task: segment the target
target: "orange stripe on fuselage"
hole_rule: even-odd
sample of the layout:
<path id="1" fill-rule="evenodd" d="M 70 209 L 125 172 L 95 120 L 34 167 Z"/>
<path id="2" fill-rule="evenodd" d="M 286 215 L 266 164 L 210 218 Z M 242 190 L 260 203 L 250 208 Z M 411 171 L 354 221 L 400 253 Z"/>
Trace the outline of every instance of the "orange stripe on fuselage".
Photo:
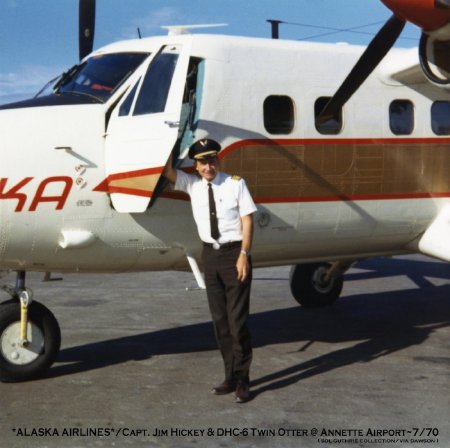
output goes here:
<path id="1" fill-rule="evenodd" d="M 450 138 L 379 138 L 345 139 L 330 138 L 326 139 L 251 139 L 236 142 L 222 150 L 219 155 L 222 170 L 245 178 L 256 202 L 261 203 L 281 203 L 372 200 L 435 198 L 450 198 Z M 121 193 L 151 198 L 157 176 L 163 172 L 163 166 L 109 175 L 94 191 Z M 186 200 L 187 196 L 165 190 L 162 196 Z M 148 188 L 141 188 L 143 182 L 148 182 Z M 190 166 L 186 171 L 193 171 Z"/>
<path id="2" fill-rule="evenodd" d="M 449 197 L 450 187 L 450 138 L 395 138 L 383 139 L 286 139 L 272 140 L 262 139 L 239 141 L 220 152 L 221 169 L 226 172 L 241 175 L 246 181 L 257 202 L 304 202 L 414 198 Z"/>

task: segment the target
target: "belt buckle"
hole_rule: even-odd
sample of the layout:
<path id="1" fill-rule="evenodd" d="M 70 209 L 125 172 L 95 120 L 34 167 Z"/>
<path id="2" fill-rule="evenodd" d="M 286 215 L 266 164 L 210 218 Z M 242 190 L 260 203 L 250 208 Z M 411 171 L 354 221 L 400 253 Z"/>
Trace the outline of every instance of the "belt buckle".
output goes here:
<path id="1" fill-rule="evenodd" d="M 216 241 L 213 243 L 212 244 L 213 249 L 218 250 L 220 249 L 220 244 Z"/>

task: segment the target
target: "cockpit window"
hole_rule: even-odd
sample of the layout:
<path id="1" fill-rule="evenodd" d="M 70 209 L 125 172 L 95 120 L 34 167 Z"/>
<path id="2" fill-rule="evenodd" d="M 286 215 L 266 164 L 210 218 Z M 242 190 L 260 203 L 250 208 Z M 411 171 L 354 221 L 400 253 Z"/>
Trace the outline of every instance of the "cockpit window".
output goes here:
<path id="1" fill-rule="evenodd" d="M 107 101 L 115 89 L 126 80 L 147 57 L 150 53 L 117 53 L 115 54 L 107 54 L 95 56 L 89 59 L 80 65 L 72 68 L 61 80 L 56 93 L 67 93 L 84 94 L 92 96 L 103 102 Z"/>
<path id="2" fill-rule="evenodd" d="M 133 115 L 139 115 L 163 112 L 165 108 L 172 80 L 175 70 L 181 48 L 175 45 L 173 46 L 164 46 L 151 63 L 146 74 L 138 97 L 136 103 Z"/>

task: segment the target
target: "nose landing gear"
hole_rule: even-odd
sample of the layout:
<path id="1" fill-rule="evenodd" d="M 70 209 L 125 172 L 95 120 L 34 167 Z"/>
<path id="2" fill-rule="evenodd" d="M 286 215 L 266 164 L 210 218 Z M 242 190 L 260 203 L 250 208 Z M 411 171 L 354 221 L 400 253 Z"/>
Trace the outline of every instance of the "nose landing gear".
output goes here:
<path id="1" fill-rule="evenodd" d="M 0 381 L 8 382 L 29 380 L 41 376 L 50 366 L 54 361 L 59 351 L 61 339 L 60 329 L 56 319 L 51 311 L 43 305 L 35 301 L 31 301 L 31 291 L 25 288 L 25 272 L 21 271 L 17 273 L 16 287 L 7 286 L 2 288 L 11 295 L 12 299 L 0 304 Z"/>

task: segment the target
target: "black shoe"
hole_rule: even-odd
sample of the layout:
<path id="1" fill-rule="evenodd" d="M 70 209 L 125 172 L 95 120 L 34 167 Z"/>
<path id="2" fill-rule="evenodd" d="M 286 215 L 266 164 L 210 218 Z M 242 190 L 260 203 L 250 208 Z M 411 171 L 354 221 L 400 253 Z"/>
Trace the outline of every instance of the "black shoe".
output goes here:
<path id="1" fill-rule="evenodd" d="M 224 382 L 218 385 L 213 387 L 211 390 L 212 393 L 216 395 L 222 395 L 227 394 L 233 392 L 236 388 L 236 381 L 230 380 L 225 380 Z"/>
<path id="2" fill-rule="evenodd" d="M 236 387 L 235 394 L 235 399 L 236 403 L 242 403 L 246 402 L 250 399 L 250 395 L 249 382 L 245 380 L 238 380 Z"/>

